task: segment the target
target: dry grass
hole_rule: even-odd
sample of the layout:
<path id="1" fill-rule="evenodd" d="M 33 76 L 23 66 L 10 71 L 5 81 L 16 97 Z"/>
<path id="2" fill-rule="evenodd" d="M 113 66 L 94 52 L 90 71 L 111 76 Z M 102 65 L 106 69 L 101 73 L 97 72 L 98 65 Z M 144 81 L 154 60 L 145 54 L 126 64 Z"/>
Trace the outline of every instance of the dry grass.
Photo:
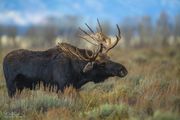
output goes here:
<path id="1" fill-rule="evenodd" d="M 87 119 L 91 120 L 98 119 L 106 119 L 110 120 L 113 119 L 122 120 L 126 119 L 135 120 L 143 119 L 152 120 L 180 120 L 180 49 L 173 47 L 168 48 L 158 48 L 154 49 L 150 48 L 132 49 L 115 49 L 110 55 L 117 61 L 125 65 L 128 69 L 129 73 L 127 77 L 121 79 L 117 77 L 111 78 L 104 82 L 99 84 L 89 83 L 83 86 L 80 90 L 76 90 L 71 87 L 67 88 L 64 93 L 59 93 L 57 94 L 53 92 L 44 91 L 42 86 L 39 90 L 34 91 L 24 90 L 21 94 L 17 94 L 15 98 L 11 99 L 8 98 L 2 71 L 1 68 L 0 81 L 0 97 L 1 95 L 0 104 L 0 119 L 13 119 L 52 120 L 50 119 L 56 120 Z"/>

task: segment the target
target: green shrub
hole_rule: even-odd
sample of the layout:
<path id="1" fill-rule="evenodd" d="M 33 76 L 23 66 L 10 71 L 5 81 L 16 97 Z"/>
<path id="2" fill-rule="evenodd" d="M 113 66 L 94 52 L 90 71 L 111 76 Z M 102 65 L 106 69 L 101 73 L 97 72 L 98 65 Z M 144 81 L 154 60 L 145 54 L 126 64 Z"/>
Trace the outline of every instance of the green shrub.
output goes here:
<path id="1" fill-rule="evenodd" d="M 95 84 L 92 82 L 90 82 L 84 85 L 81 89 L 84 91 L 90 92 L 91 91 L 97 90 L 105 92 L 109 92 L 113 90 L 115 82 L 114 84 L 114 79 L 116 78 L 111 79 L 113 78 L 111 78 L 105 82 L 100 83 L 96 84 Z"/>
<path id="2" fill-rule="evenodd" d="M 39 93 L 39 94 L 33 97 L 33 96 L 29 98 L 26 98 L 18 100 L 13 103 L 12 102 L 11 110 L 14 112 L 23 113 L 28 111 L 32 111 L 32 110 L 44 112 L 48 110 L 49 108 L 64 107 L 70 108 L 75 104 L 73 99 L 71 99 L 67 97 L 58 98 L 58 96 L 51 95 Z"/>
<path id="3" fill-rule="evenodd" d="M 172 99 L 172 107 L 173 111 L 176 111 L 180 113 L 180 96 L 174 96 L 170 99 Z"/>
<path id="4" fill-rule="evenodd" d="M 22 120 L 23 117 L 18 114 L 12 113 L 5 113 L 0 111 L 0 120 Z"/>
<path id="5" fill-rule="evenodd" d="M 153 120 L 180 120 L 180 116 L 176 115 L 175 113 L 165 112 L 156 111 L 152 119 Z"/>
<path id="6" fill-rule="evenodd" d="M 0 112 L 0 120 L 7 120 L 3 112 Z"/>
<path id="7" fill-rule="evenodd" d="M 129 110 L 128 106 L 121 104 L 118 105 L 118 104 L 115 105 L 105 104 L 97 108 L 94 108 L 93 110 L 86 113 L 85 114 L 87 115 L 88 119 L 117 119 L 122 120 L 120 119 L 125 119 L 129 118 Z"/>

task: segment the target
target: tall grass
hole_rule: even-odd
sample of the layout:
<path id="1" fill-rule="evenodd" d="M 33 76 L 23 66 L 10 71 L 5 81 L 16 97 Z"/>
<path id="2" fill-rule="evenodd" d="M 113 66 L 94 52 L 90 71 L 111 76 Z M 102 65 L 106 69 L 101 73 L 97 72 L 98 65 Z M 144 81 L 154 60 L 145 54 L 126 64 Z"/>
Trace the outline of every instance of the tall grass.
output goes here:
<path id="1" fill-rule="evenodd" d="M 169 48 L 159 48 L 154 49 L 150 48 L 132 49 L 121 49 L 117 48 L 111 53 L 112 59 L 118 62 L 123 64 L 127 67 L 129 74 L 124 78 L 117 78 L 119 77 L 110 78 L 104 82 L 99 84 L 89 83 L 83 86 L 80 90 L 76 90 L 71 87 L 65 89 L 64 93 L 59 93 L 57 94 L 53 92 L 44 91 L 42 87 L 36 91 L 25 90 L 20 94 L 16 94 L 15 98 L 11 99 L 7 96 L 7 92 L 3 76 L 2 69 L 2 65 L 0 65 L 1 69 L 0 79 L 0 119 L 35 119 L 52 120 L 87 119 L 91 120 L 102 119 L 113 119 L 122 120 L 126 119 L 135 120 L 143 119 L 150 120 L 180 120 L 180 53 L 180 49 L 175 47 Z"/>

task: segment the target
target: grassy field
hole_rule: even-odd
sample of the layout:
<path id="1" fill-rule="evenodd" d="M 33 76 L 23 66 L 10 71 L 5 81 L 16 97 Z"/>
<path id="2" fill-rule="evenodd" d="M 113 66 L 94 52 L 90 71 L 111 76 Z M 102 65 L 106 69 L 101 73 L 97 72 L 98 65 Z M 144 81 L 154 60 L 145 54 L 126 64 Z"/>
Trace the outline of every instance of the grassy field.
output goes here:
<path id="1" fill-rule="evenodd" d="M 180 120 L 180 50 L 176 47 L 170 47 L 166 48 L 142 48 L 120 49 L 116 48 L 111 54 L 113 60 L 123 64 L 127 67 L 129 74 L 124 78 L 117 78 L 119 77 L 110 78 L 103 83 L 98 84 L 90 83 L 83 86 L 80 90 L 76 90 L 71 87 L 67 88 L 64 93 L 57 94 L 53 92 L 45 91 L 44 92 L 43 87 L 35 91 L 25 90 L 21 94 L 17 94 L 15 98 L 11 99 L 7 96 L 7 92 L 1 64 L 0 82 L 0 120 L 8 119 L 20 120 L 18 119 L 35 120 L 82 120 L 86 119 L 91 120 L 101 119 L 112 120 Z M 5 52 L 0 55 L 4 56 Z M 2 56 L 1 58 L 1 62 L 2 64 Z"/>

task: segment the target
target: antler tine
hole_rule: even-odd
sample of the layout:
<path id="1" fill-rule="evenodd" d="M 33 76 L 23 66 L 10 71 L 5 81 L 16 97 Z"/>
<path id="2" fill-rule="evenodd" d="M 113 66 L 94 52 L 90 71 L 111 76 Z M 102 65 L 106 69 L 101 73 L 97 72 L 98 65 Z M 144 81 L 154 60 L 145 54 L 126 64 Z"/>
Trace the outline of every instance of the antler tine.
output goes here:
<path id="1" fill-rule="evenodd" d="M 118 30 L 118 37 L 121 38 L 121 32 L 119 27 L 117 23 L 116 25 Z"/>
<path id="2" fill-rule="evenodd" d="M 74 52 L 70 49 L 66 49 L 69 51 L 66 51 L 72 55 L 76 55 L 75 56 L 81 59 L 83 59 L 83 58 Z"/>
<path id="3" fill-rule="evenodd" d="M 88 61 L 90 60 L 88 59 L 87 59 L 80 54 L 77 48 L 74 49 L 76 50 L 72 50 L 72 48 L 68 48 L 63 45 L 64 44 L 58 43 L 59 46 L 62 50 L 67 52 L 68 54 L 73 55 L 83 60 Z"/>
<path id="4" fill-rule="evenodd" d="M 82 56 L 78 49 L 76 47 L 76 52 L 73 54 L 76 54 L 77 52 L 77 54 L 81 59 L 86 61 L 90 61 L 90 60 Z"/>
<path id="5" fill-rule="evenodd" d="M 69 52 L 71 51 L 62 45 L 63 44 L 58 43 L 59 46 L 62 50 L 67 52 L 68 54 L 73 55 L 73 53 L 71 52 Z"/>
<path id="6" fill-rule="evenodd" d="M 85 34 L 89 36 L 91 35 L 79 27 L 80 30 Z"/>
<path id="7" fill-rule="evenodd" d="M 83 39 L 92 44 L 96 46 L 98 46 L 98 45 L 92 42 L 80 35 L 77 36 Z"/>
<path id="8" fill-rule="evenodd" d="M 94 32 L 89 26 L 86 22 L 85 24 L 92 33 L 94 34 Z"/>
<path id="9" fill-rule="evenodd" d="M 92 51 L 92 55 L 89 55 L 88 51 L 86 49 L 85 53 L 88 58 L 92 59 L 93 55 L 93 53 Z"/>
<path id="10" fill-rule="evenodd" d="M 118 35 L 116 35 L 116 39 L 115 43 L 106 49 L 105 53 L 106 53 L 111 49 L 115 47 L 121 38 L 121 34 L 120 29 L 118 25 L 119 24 L 116 25 L 118 30 Z"/>
<path id="11" fill-rule="evenodd" d="M 106 49 L 105 53 L 106 53 L 111 49 L 115 47 L 119 41 L 120 40 L 118 36 L 116 34 L 116 39 L 115 43 Z"/>
<path id="12" fill-rule="evenodd" d="M 96 59 L 99 53 L 101 53 L 103 48 L 101 43 L 100 46 L 99 44 L 97 50 L 93 52 L 94 54 L 94 58 Z"/>
<path id="13" fill-rule="evenodd" d="M 97 20 L 100 30 L 101 34 L 103 32 L 102 29 L 101 25 L 98 19 Z"/>
<path id="14" fill-rule="evenodd" d="M 98 55 L 102 48 L 99 44 L 97 49 L 92 51 L 92 55 L 89 55 L 88 51 L 85 51 L 87 57 L 92 60 L 92 61 L 96 59 Z"/>
<path id="15" fill-rule="evenodd" d="M 81 31 L 92 39 L 96 41 L 98 41 L 88 33 L 79 27 L 79 28 Z"/>

